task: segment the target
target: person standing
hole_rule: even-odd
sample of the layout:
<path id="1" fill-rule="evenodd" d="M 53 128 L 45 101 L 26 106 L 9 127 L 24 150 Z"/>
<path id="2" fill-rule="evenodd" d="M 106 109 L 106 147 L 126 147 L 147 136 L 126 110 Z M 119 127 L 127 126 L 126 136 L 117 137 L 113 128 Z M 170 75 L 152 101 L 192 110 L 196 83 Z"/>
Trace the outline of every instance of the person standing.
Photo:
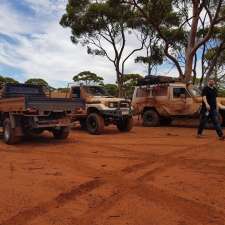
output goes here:
<path id="1" fill-rule="evenodd" d="M 203 131 L 209 119 L 211 119 L 218 136 L 219 136 L 219 140 L 225 140 L 225 136 L 224 135 L 219 121 L 219 117 L 218 108 L 219 104 L 217 100 L 217 90 L 215 86 L 215 82 L 212 78 L 208 81 L 208 85 L 203 89 L 202 94 L 203 99 L 202 103 L 202 107 L 200 115 L 200 123 L 198 129 L 198 133 L 197 137 L 201 138 L 202 136 Z"/>

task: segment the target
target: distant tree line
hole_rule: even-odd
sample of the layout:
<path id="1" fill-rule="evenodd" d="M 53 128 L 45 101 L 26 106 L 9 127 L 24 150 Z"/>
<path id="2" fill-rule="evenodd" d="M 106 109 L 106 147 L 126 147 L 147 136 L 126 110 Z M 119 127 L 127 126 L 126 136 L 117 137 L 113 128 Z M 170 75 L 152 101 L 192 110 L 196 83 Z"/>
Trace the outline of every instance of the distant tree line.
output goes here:
<path id="1" fill-rule="evenodd" d="M 73 77 L 73 81 L 78 84 L 89 85 L 98 85 L 104 87 L 111 96 L 118 96 L 119 94 L 118 84 L 107 83 L 104 83 L 104 78 L 92 72 L 88 71 L 84 71 L 79 73 Z M 123 88 L 124 96 L 128 98 L 131 98 L 133 93 L 134 88 L 137 84 L 138 80 L 142 78 L 142 76 L 138 74 L 128 74 L 123 77 L 124 86 Z M 57 90 L 61 92 L 67 92 L 70 90 L 66 87 L 58 88 L 51 87 L 48 83 L 48 82 L 43 79 L 39 78 L 32 78 L 30 79 L 29 79 L 24 82 L 25 84 L 40 85 L 45 87 L 48 89 L 53 90 Z M 0 76 L 0 83 L 1 87 L 4 83 L 19 83 L 18 81 L 10 77 Z"/>

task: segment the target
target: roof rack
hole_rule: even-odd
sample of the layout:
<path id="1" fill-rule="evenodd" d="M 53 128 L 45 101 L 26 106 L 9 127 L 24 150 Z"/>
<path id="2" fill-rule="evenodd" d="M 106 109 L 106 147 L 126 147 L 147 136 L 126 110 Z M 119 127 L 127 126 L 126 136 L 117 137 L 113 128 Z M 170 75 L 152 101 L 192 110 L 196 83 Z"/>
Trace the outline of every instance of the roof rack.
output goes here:
<path id="1" fill-rule="evenodd" d="M 165 76 L 158 76 L 150 75 L 138 81 L 138 86 L 151 85 L 166 84 L 178 82 L 180 80 L 177 78 Z"/>

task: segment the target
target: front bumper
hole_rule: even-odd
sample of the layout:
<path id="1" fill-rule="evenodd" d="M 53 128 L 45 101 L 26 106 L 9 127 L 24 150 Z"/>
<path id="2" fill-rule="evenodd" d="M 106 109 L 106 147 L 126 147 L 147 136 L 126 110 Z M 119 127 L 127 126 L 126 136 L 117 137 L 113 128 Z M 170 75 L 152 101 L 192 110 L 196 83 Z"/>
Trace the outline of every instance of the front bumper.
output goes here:
<path id="1" fill-rule="evenodd" d="M 132 116 L 132 111 L 129 107 L 129 109 L 125 108 L 123 109 L 118 109 L 106 110 L 102 110 L 101 113 L 103 116 L 106 116 L 115 118 L 128 117 Z"/>

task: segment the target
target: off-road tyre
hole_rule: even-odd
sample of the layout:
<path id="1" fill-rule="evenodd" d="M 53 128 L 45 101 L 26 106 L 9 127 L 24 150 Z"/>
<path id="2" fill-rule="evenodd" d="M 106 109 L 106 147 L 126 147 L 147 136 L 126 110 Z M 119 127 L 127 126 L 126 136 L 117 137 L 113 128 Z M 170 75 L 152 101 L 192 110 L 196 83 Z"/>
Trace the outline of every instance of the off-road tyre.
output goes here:
<path id="1" fill-rule="evenodd" d="M 88 132 L 91 134 L 98 135 L 102 134 L 104 130 L 104 118 L 100 115 L 97 113 L 92 113 L 88 115 L 86 123 Z"/>
<path id="2" fill-rule="evenodd" d="M 118 121 L 117 123 L 117 127 L 120 132 L 128 132 L 132 130 L 133 126 L 133 118 L 131 117 L 126 117 L 128 118 L 123 118 Z"/>
<path id="3" fill-rule="evenodd" d="M 59 129 L 55 129 L 52 131 L 54 138 L 60 140 L 67 139 L 68 137 L 70 132 L 70 128 L 68 127 L 62 127 Z"/>
<path id="4" fill-rule="evenodd" d="M 16 133 L 14 127 L 13 129 L 10 121 L 11 120 L 7 118 L 7 119 L 4 120 L 3 125 L 3 138 L 5 143 L 11 145 L 15 144 L 21 141 L 21 137 L 20 136 L 16 136 Z"/>
<path id="5" fill-rule="evenodd" d="M 160 117 L 158 113 L 154 110 L 152 109 L 148 109 L 150 110 L 146 110 L 143 114 L 143 126 L 148 127 L 155 127 L 160 125 Z"/>

